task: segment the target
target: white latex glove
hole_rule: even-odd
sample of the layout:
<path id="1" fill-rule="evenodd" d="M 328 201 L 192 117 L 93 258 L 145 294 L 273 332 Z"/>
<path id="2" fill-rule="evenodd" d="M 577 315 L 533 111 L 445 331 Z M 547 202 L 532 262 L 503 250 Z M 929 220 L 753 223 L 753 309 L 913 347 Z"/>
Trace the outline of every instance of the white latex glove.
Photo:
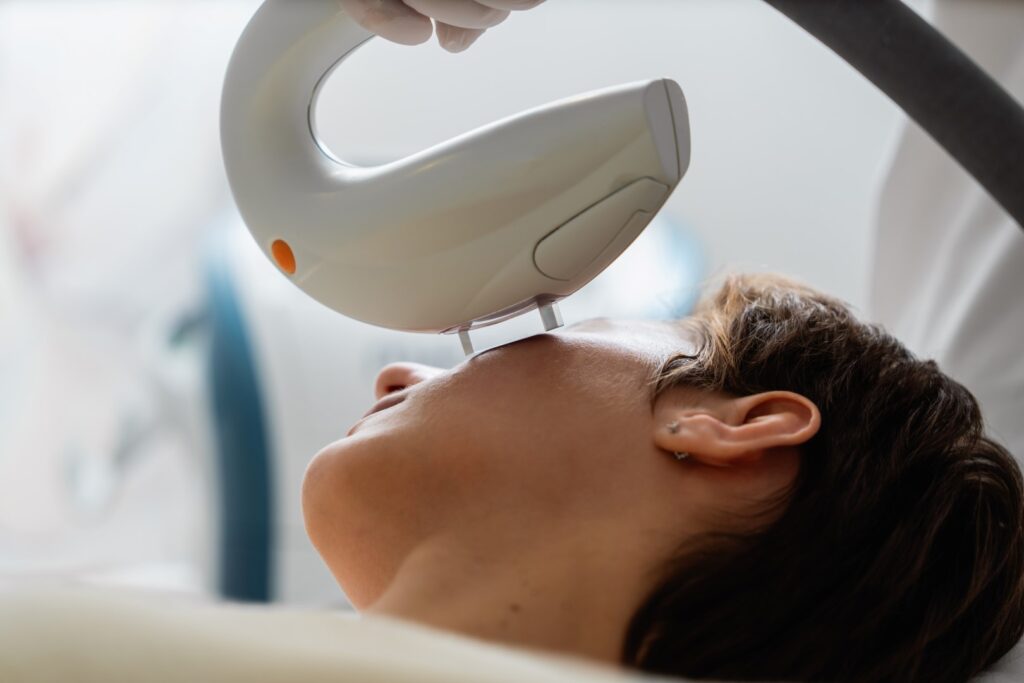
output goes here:
<path id="1" fill-rule="evenodd" d="M 454 53 L 463 51 L 479 38 L 486 30 L 503 22 L 512 11 L 532 9 L 545 0 L 339 0 L 342 7 L 355 21 L 368 30 L 388 40 L 405 45 L 414 45 L 426 42 L 433 34 L 432 20 L 436 27 L 439 44 L 447 51 Z"/>

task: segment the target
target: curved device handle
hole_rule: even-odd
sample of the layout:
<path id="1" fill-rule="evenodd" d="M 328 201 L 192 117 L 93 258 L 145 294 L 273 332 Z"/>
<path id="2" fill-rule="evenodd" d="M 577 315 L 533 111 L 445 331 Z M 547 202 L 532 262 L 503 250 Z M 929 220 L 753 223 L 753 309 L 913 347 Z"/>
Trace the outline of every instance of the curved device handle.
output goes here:
<path id="1" fill-rule="evenodd" d="M 266 0 L 246 29 L 229 64 L 222 103 L 222 144 L 228 178 L 243 219 L 262 249 L 296 285 L 324 304 L 353 318 L 393 329 L 430 332 L 466 330 L 545 305 L 574 292 L 610 264 L 646 226 L 680 180 L 690 162 L 688 117 L 682 92 L 673 81 L 658 79 L 613 87 L 562 100 L 497 121 L 400 160 L 368 169 L 333 159 L 317 142 L 312 122 L 318 88 L 335 67 L 371 36 L 330 0 Z"/>
<path id="2" fill-rule="evenodd" d="M 233 190 L 238 189 L 247 194 L 252 183 L 274 183 L 264 189 L 276 196 L 294 186 L 304 187 L 309 183 L 323 184 L 326 179 L 355 180 L 363 170 L 329 157 L 320 146 L 313 125 L 316 100 L 321 84 L 344 59 L 374 35 L 353 21 L 339 9 L 338 3 L 319 0 L 272 0 L 263 4 L 247 27 L 231 59 L 223 92 L 221 122 L 222 144 L 225 162 Z M 245 212 L 249 205 L 246 201 L 240 208 Z"/>

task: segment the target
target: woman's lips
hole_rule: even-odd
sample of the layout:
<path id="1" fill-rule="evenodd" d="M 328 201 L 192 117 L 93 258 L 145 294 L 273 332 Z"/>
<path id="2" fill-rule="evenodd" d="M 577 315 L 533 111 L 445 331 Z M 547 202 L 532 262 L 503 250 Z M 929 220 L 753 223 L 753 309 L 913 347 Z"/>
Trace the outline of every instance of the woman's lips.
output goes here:
<path id="1" fill-rule="evenodd" d="M 399 404 L 405 400 L 407 396 L 406 390 L 393 392 L 384 396 L 350 428 L 346 436 L 351 436 L 365 419 L 371 415 L 385 410 Z"/>
<path id="2" fill-rule="evenodd" d="M 390 393 L 381 398 L 368 412 L 363 415 L 363 418 L 367 417 L 372 414 L 382 411 L 404 401 L 406 397 L 405 391 L 399 391 Z"/>

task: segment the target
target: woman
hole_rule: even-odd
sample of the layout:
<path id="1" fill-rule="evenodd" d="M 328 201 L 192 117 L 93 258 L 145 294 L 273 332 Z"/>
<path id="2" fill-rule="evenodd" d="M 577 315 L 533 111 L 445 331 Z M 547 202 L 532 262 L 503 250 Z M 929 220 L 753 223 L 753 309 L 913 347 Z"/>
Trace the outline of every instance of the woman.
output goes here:
<path id="1" fill-rule="evenodd" d="M 596 321 L 485 352 L 449 372 L 413 365 L 389 365 L 377 379 L 378 404 L 341 440 L 321 451 L 308 470 L 302 496 L 309 535 L 338 581 L 358 609 L 501 643 L 536 648 L 667 674 L 734 680 L 961 681 L 984 669 L 1013 647 L 1024 632 L 1024 508 L 1020 470 L 1006 450 L 983 435 L 983 421 L 973 396 L 928 361 L 918 360 L 882 329 L 861 323 L 838 301 L 782 278 L 733 277 L 690 318 L 678 323 Z"/>

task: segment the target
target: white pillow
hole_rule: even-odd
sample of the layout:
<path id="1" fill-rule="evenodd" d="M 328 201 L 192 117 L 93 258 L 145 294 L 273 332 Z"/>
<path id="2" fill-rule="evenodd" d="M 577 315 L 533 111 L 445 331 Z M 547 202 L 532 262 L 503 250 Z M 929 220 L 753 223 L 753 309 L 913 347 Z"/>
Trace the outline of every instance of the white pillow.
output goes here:
<path id="1" fill-rule="evenodd" d="M 254 683 L 519 683 L 640 683 L 653 680 L 576 660 L 535 654 L 485 643 L 391 619 L 346 616 L 336 613 L 201 603 L 187 600 L 72 589 L 47 589 L 0 594 L 0 681 L 26 683 L 73 681 L 80 683 L 154 683 L 190 681 Z"/>
<path id="2" fill-rule="evenodd" d="M 27 683 L 66 681 L 88 683 L 208 681 L 248 683 L 522 683 L 655 683 L 660 678 L 633 674 L 572 659 L 539 654 L 489 644 L 397 620 L 322 612 L 211 604 L 182 599 L 68 588 L 0 592 L 0 680 Z M 1024 641 L 992 670 L 976 679 L 974 683 L 1018 683 L 1024 680 Z"/>

